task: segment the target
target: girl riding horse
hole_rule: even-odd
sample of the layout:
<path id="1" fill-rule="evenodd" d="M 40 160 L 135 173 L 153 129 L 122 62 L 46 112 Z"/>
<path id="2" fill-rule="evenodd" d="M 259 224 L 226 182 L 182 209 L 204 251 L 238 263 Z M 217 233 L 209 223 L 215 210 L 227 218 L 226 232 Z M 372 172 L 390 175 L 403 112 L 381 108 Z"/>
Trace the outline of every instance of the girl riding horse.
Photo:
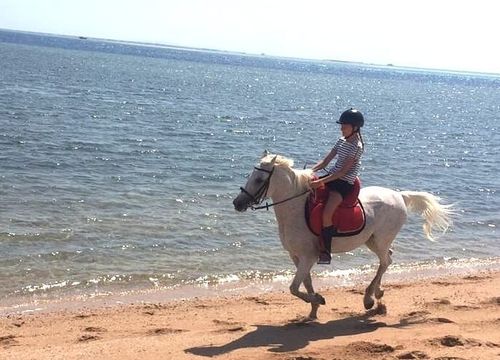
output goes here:
<path id="1" fill-rule="evenodd" d="M 323 212 L 323 228 L 321 232 L 321 236 L 324 245 L 324 249 L 319 256 L 318 264 L 330 264 L 331 260 L 331 246 L 332 238 L 336 232 L 332 222 L 332 218 L 337 208 L 348 194 L 353 190 L 354 182 L 360 171 L 360 160 L 364 150 L 364 145 L 360 130 L 364 123 L 364 118 L 361 112 L 355 109 L 351 108 L 342 113 L 337 123 L 341 125 L 341 131 L 342 135 L 328 154 L 312 168 L 313 172 L 324 168 L 337 156 L 336 163 L 327 170 L 327 175 L 311 182 L 311 188 L 316 189 L 325 185 L 329 190 L 329 197 Z"/>

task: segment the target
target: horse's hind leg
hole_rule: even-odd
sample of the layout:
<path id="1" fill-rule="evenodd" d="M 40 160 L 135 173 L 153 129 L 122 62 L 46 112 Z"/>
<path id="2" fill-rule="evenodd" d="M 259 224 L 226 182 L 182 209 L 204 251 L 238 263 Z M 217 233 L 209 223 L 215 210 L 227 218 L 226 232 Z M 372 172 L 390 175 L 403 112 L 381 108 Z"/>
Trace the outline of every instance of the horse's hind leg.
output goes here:
<path id="1" fill-rule="evenodd" d="M 377 300 L 382 299 L 384 292 L 381 288 L 381 280 L 383 275 L 386 271 L 389 266 L 392 262 L 391 256 L 392 252 L 390 249 L 390 244 L 392 243 L 393 239 L 382 241 L 376 237 L 372 235 L 366 244 L 369 249 L 375 253 L 378 257 L 380 262 L 379 267 L 376 274 L 374 278 L 370 284 L 366 289 L 363 302 L 366 310 L 370 309 L 374 306 L 373 294 Z"/>

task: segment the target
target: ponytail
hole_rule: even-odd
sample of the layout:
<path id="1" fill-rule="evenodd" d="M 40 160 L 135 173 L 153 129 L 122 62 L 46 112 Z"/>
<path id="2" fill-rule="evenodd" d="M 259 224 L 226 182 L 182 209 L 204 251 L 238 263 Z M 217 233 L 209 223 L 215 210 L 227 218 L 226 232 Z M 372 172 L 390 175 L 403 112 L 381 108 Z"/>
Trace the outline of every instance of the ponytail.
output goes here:
<path id="1" fill-rule="evenodd" d="M 357 131 L 359 135 L 361 143 L 362 143 L 363 147 L 363 151 L 364 151 L 365 145 L 363 139 L 363 137 L 361 133 L 361 129 L 359 128 Z"/>

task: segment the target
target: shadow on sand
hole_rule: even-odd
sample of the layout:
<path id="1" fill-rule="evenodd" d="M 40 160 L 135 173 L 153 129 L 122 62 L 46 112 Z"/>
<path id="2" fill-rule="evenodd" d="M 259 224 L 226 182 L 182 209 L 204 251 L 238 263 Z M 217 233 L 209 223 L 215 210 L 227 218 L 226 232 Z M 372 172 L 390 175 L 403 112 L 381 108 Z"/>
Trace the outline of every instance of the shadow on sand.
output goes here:
<path id="1" fill-rule="evenodd" d="M 246 348 L 269 347 L 269 351 L 276 352 L 284 352 L 295 351 L 303 348 L 313 341 L 328 339 L 332 339 L 336 337 L 353 335 L 372 332 L 381 327 L 387 327 L 387 323 L 379 322 L 370 318 L 373 314 L 369 312 L 365 314 L 331 321 L 327 323 L 323 324 L 315 322 L 291 322 L 285 325 L 257 325 L 255 330 L 227 344 L 219 346 L 203 346 L 186 349 L 185 352 L 201 356 L 211 357 L 224 354 L 239 349 Z"/>

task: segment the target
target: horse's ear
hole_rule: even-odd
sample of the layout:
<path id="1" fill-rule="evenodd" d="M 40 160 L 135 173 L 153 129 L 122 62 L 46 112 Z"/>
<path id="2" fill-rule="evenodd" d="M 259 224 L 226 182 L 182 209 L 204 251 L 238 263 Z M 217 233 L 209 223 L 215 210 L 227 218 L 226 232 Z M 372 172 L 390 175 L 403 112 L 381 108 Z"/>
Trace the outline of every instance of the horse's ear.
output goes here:
<path id="1" fill-rule="evenodd" d="M 274 166 L 276 160 L 278 155 L 275 155 L 272 160 L 271 163 L 272 166 Z"/>
<path id="2" fill-rule="evenodd" d="M 270 154 L 270 152 L 266 149 L 265 149 L 261 157 L 262 158 L 263 158 Z"/>

